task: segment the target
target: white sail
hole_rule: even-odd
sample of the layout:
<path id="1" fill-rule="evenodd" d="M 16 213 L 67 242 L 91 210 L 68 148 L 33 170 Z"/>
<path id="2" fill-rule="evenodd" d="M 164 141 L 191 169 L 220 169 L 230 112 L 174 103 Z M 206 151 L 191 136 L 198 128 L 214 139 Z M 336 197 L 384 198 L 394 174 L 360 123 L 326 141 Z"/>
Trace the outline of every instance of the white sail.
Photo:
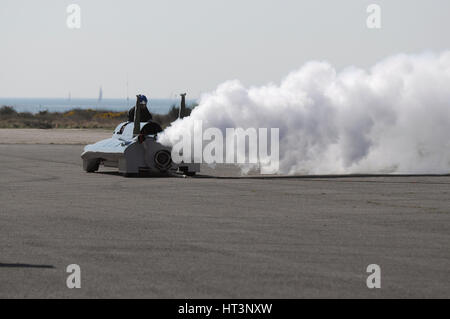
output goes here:
<path id="1" fill-rule="evenodd" d="M 102 102 L 103 96 L 103 92 L 102 87 L 100 87 L 98 101 L 99 103 Z"/>

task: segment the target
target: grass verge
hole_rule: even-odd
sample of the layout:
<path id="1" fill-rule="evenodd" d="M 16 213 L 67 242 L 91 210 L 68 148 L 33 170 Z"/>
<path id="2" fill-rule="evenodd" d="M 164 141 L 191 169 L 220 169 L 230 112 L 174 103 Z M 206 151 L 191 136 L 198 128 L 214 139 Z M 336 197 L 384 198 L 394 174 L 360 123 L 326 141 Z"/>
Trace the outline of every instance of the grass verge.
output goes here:
<path id="1" fill-rule="evenodd" d="M 13 107 L 7 106 L 0 107 L 0 128 L 37 128 L 42 129 L 65 128 L 91 129 L 95 128 L 108 129 L 114 129 L 119 123 L 127 121 L 127 117 L 128 111 L 118 112 L 104 110 L 82 109 L 74 109 L 63 113 L 43 111 L 35 114 L 27 112 L 17 112 Z M 178 118 L 179 108 L 173 105 L 167 114 L 153 114 L 153 120 L 157 122 L 164 128 L 168 126 Z M 188 116 L 195 106 L 190 106 L 185 110 Z"/>

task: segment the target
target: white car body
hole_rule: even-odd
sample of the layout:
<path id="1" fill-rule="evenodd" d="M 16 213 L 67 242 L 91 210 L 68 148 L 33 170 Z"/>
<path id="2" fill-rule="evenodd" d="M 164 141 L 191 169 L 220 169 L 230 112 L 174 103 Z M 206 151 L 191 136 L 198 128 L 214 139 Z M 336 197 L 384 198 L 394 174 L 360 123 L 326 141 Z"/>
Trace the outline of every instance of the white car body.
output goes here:
<path id="1" fill-rule="evenodd" d="M 152 127 L 156 124 L 153 122 L 140 123 L 141 129 L 141 135 L 133 137 L 134 123 L 130 122 L 125 122 L 117 126 L 112 137 L 108 139 L 86 146 L 81 156 L 83 160 L 83 169 L 87 172 L 95 172 L 101 166 L 118 168 L 119 173 L 128 176 L 136 175 L 142 173 L 156 176 L 180 173 L 189 176 L 195 175 L 200 169 L 200 164 L 188 163 L 183 163 L 177 164 L 172 161 L 171 156 L 171 148 L 164 146 L 156 141 L 157 131 Z"/>

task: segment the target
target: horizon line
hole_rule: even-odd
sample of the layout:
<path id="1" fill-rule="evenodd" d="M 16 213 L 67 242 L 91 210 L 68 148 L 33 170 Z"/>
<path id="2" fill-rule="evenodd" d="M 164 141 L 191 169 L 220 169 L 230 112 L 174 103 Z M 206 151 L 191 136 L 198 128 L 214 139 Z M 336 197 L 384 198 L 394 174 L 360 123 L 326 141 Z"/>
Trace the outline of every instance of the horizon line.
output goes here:
<path id="1" fill-rule="evenodd" d="M 0 99 L 58 99 L 69 100 L 68 97 L 0 97 Z M 148 100 L 154 99 L 159 100 L 177 100 L 178 98 L 179 97 L 174 97 L 170 98 L 166 97 L 152 97 Z M 102 100 L 127 100 L 127 98 L 120 97 L 103 97 Z M 96 100 L 98 100 L 98 97 L 71 97 L 71 100 L 83 99 L 87 100 L 91 99 Z M 187 100 L 196 100 L 200 98 L 198 98 L 187 98 Z M 130 97 L 129 100 L 130 100 L 134 99 Z"/>

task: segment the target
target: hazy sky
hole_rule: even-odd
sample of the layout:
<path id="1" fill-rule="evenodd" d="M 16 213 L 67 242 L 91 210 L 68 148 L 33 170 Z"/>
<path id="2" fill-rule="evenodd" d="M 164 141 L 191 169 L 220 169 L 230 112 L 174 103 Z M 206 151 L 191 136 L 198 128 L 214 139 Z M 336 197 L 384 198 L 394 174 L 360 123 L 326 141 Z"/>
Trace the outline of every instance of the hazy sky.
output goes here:
<path id="1" fill-rule="evenodd" d="M 72 91 L 72 97 L 96 97 L 100 86 L 104 86 L 104 98 L 125 97 L 128 76 L 130 96 L 141 91 L 153 97 L 166 98 L 185 90 L 192 97 L 197 97 L 203 92 L 212 90 L 226 80 L 239 79 L 246 85 L 259 85 L 269 82 L 278 82 L 291 71 L 298 68 L 308 60 L 327 60 L 339 68 L 350 65 L 366 67 L 389 55 L 402 52 L 410 53 L 428 50 L 440 51 L 450 48 L 450 1 L 445 0 L 190 0 L 0 0 L 0 97 L 65 97 Z M 367 6 L 372 3 L 379 4 L 382 9 L 382 28 L 378 30 L 366 28 Z M 67 27 L 67 6 L 73 3 L 81 6 L 81 30 L 72 30 Z"/>

